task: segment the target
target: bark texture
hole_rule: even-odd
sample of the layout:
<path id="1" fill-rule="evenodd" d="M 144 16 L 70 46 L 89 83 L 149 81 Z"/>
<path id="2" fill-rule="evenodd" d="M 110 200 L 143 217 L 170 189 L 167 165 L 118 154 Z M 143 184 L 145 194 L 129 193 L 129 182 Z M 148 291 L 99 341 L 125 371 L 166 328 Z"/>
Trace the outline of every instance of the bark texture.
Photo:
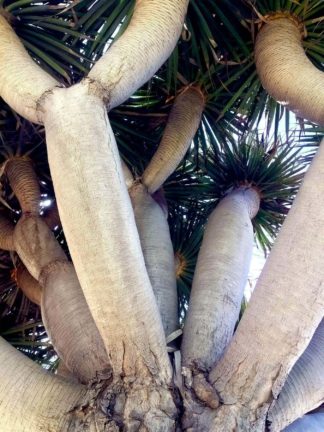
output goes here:
<path id="1" fill-rule="evenodd" d="M 164 330 L 166 337 L 179 327 L 178 312 L 178 303 L 177 288 L 174 259 L 174 253 L 170 235 L 169 227 L 165 210 L 153 199 L 147 191 L 146 187 L 139 183 L 135 183 L 133 187 L 129 190 L 132 203 L 134 210 L 136 224 L 138 231 L 147 271 L 156 299 L 160 313 Z"/>
<path id="2" fill-rule="evenodd" d="M 205 97 L 199 88 L 193 87 L 188 87 L 175 98 L 162 139 L 156 152 L 143 174 L 142 179 L 143 184 L 148 188 L 149 193 L 154 193 L 162 186 L 165 181 L 175 170 L 185 155 L 195 135 L 201 120 L 202 113 L 205 105 Z"/>
<path id="3" fill-rule="evenodd" d="M 300 27 L 294 19 L 277 15 L 279 17 L 270 19 L 263 25 L 256 38 L 255 51 L 255 57 L 257 70 L 262 84 L 272 97 L 296 113 L 299 117 L 304 118 L 322 125 L 324 124 L 324 108 L 323 104 L 324 94 L 324 73 L 317 69 L 307 57 L 302 46 L 302 36 Z"/>
<path id="4" fill-rule="evenodd" d="M 216 361 L 222 356 L 232 337 L 239 315 L 244 288 L 247 280 L 253 246 L 253 231 L 251 220 L 257 213 L 260 201 L 259 194 L 253 190 L 238 189 L 233 191 L 221 201 L 209 217 L 198 259 L 193 282 L 187 318 L 185 323 L 182 347 L 182 362 L 185 367 L 196 367 L 204 371 L 209 371 Z"/>
<path id="5" fill-rule="evenodd" d="M 292 424 L 285 428 L 283 432 L 322 432 L 324 429 L 324 414 L 322 413 L 316 413 L 314 414 L 306 415 Z"/>
<path id="6" fill-rule="evenodd" d="M 11 187 L 19 202 L 22 212 L 32 214 L 38 215 L 40 210 L 39 206 L 40 200 L 40 189 L 38 179 L 34 170 L 32 161 L 30 159 L 22 157 L 15 157 L 6 161 L 4 171 L 9 181 Z"/>
<path id="7" fill-rule="evenodd" d="M 280 393 L 278 398 L 273 404 L 269 412 L 268 419 L 271 422 L 270 431 L 279 432 L 286 426 L 306 413 L 311 411 L 324 403 L 324 320 L 322 320 L 313 337 L 310 343 L 291 371 Z"/>
<path id="8" fill-rule="evenodd" d="M 57 431 L 64 432 L 77 430 L 77 419 L 74 415 L 73 411 L 85 394 L 85 389 L 78 385 L 70 383 L 44 371 L 41 367 L 10 346 L 7 342 L 0 338 L 0 428 L 2 432 L 34 432 Z"/>
<path id="9" fill-rule="evenodd" d="M 307 173 L 293 205 L 284 223 L 260 277 L 248 307 L 228 348 L 221 360 L 212 371 L 209 378 L 224 403 L 222 407 L 230 419 L 240 419 L 242 431 L 258 430 L 264 423 L 266 413 L 273 398 L 277 398 L 289 372 L 308 344 L 323 316 L 323 289 L 324 270 L 322 264 L 324 260 L 324 239 L 317 233 L 324 231 L 324 210 L 322 204 L 324 193 L 324 185 L 322 181 L 324 174 L 324 149 L 321 145 Z M 216 419 L 213 425 L 218 424 Z"/>
<path id="10" fill-rule="evenodd" d="M 15 226 L 5 217 L 1 215 L 0 216 L 0 249 L 6 250 L 9 251 L 14 251 L 15 249 L 13 238 L 14 228 Z"/>
<path id="11" fill-rule="evenodd" d="M 42 115 L 38 105 L 42 96 L 59 84 L 58 82 L 39 67 L 31 58 L 24 48 L 14 31 L 4 17 L 0 15 L 0 95 L 15 111 L 27 119 L 35 123 L 42 123 Z"/>
<path id="12" fill-rule="evenodd" d="M 91 92 L 105 99 L 109 110 L 123 102 L 142 85 L 149 80 L 170 55 L 176 44 L 181 32 L 189 0 L 166 0 L 162 2 L 158 0 L 138 0 L 136 4 L 131 22 L 124 33 L 112 46 L 108 51 L 94 66 L 85 81 Z"/>

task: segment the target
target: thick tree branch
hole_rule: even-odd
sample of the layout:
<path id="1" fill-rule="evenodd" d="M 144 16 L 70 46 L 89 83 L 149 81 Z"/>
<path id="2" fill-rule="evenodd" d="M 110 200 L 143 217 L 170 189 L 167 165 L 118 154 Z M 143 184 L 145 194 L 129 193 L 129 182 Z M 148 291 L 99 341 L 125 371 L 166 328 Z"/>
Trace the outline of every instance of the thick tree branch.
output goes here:
<path id="1" fill-rule="evenodd" d="M 280 13 L 270 18 L 262 27 L 256 39 L 255 52 L 256 66 L 262 84 L 272 97 L 284 105 L 289 109 L 295 112 L 298 116 L 323 125 L 324 123 L 324 108 L 323 104 L 324 96 L 324 73 L 316 68 L 307 57 L 302 45 L 302 38 L 301 29 L 297 22 L 291 17 L 283 17 Z"/>
<path id="2" fill-rule="evenodd" d="M 137 0 L 132 19 L 125 32 L 112 46 L 108 51 L 95 65 L 85 80 L 85 84 L 89 86 L 90 92 L 104 98 L 109 110 L 119 105 L 135 92 L 139 87 L 149 80 L 170 55 L 176 44 L 180 35 L 188 5 L 188 0 L 163 0 Z"/>
<path id="3" fill-rule="evenodd" d="M 45 210 L 43 215 L 43 219 L 48 226 L 52 231 L 57 227 L 61 227 L 61 223 L 59 215 L 57 206 L 56 201 L 52 203 L 50 207 Z"/>
<path id="4" fill-rule="evenodd" d="M 14 110 L 25 118 L 35 123 L 42 123 L 42 113 L 39 109 L 38 105 L 42 96 L 59 84 L 58 82 L 44 71 L 34 62 L 26 51 L 16 34 L 4 17 L 0 13 L 0 95 Z"/>
<path id="5" fill-rule="evenodd" d="M 19 267 L 17 271 L 17 283 L 28 297 L 33 301 L 41 305 L 42 317 L 47 331 L 52 340 L 53 345 L 68 367 L 80 381 L 86 382 L 95 377 L 97 372 L 109 368 L 109 361 L 102 340 L 94 323 L 80 286 L 72 264 L 68 262 L 66 255 L 49 228 L 39 215 L 39 204 L 40 196 L 39 183 L 30 160 L 16 157 L 6 162 L 4 171 L 8 178 L 11 187 L 17 197 L 24 213 L 13 230 L 13 241 L 15 250 L 27 268 Z"/>
<path id="6" fill-rule="evenodd" d="M 68 262 L 54 262 L 42 273 L 41 282 L 43 287 L 43 293 L 41 306 L 43 321 L 53 345 L 69 370 L 82 382 L 86 383 L 95 378 L 97 373 L 102 372 L 110 368 L 107 354 L 101 337 L 94 323 L 87 304 L 80 287 L 79 282 L 72 264 Z"/>
<path id="7" fill-rule="evenodd" d="M 11 187 L 19 202 L 22 212 L 25 213 L 39 215 L 40 195 L 40 191 L 39 182 L 34 169 L 32 161 L 28 158 L 22 157 L 13 157 L 4 162 L 3 172 L 8 178 Z"/>
<path id="8" fill-rule="evenodd" d="M 324 413 L 314 413 L 316 414 L 312 414 L 306 415 L 301 418 L 293 423 L 283 430 L 283 432 L 322 432 L 324 429 Z"/>
<path id="9" fill-rule="evenodd" d="M 119 155 L 102 100 L 89 94 L 83 86 L 75 86 L 66 90 L 56 90 L 49 101 L 50 106 L 45 121 L 49 160 L 61 219 L 75 267 L 83 290 L 96 324 L 103 338 L 116 374 L 137 375 L 142 368 L 142 373 L 154 374 L 159 370 L 164 380 L 170 380 L 170 370 L 166 350 L 163 330 L 154 296 L 146 270 L 133 212 L 121 167 Z"/>
<path id="10" fill-rule="evenodd" d="M 188 87 L 177 96 L 172 107 L 161 142 L 157 150 L 142 176 L 142 182 L 148 189 L 151 194 L 155 192 L 162 186 L 165 181 L 175 170 L 185 155 L 195 135 L 201 120 L 202 113 L 205 105 L 205 97 L 199 88 L 193 87 Z"/>
<path id="11" fill-rule="evenodd" d="M 167 217 L 167 208 L 163 209 L 151 196 L 144 185 L 139 182 L 135 183 L 129 190 L 131 200 L 134 210 L 136 224 L 140 239 L 146 267 L 159 309 L 165 333 L 168 336 L 179 327 L 178 310 L 178 301 L 176 277 L 174 259 L 174 254 Z"/>
<path id="12" fill-rule="evenodd" d="M 293 205 L 283 225 L 257 284 L 248 307 L 228 348 L 220 362 L 210 374 L 210 380 L 215 386 L 228 410 L 236 411 L 237 415 L 248 423 L 254 417 L 262 421 L 273 398 L 277 398 L 290 371 L 296 361 L 305 349 L 323 316 L 324 279 L 324 239 L 317 234 L 324 231 L 324 209 L 322 203 L 324 195 L 324 149 L 322 143 L 307 173 Z"/>
<path id="13" fill-rule="evenodd" d="M 279 432 L 295 420 L 324 403 L 324 320 L 322 320 L 313 337 L 310 343 L 289 374 L 277 400 L 273 404 L 269 412 L 268 419 L 271 422 L 270 431 L 275 432 Z"/>
<path id="14" fill-rule="evenodd" d="M 85 394 L 85 389 L 81 386 L 69 382 L 46 372 L 38 365 L 9 345 L 4 339 L 0 338 L 0 428 L 2 432 L 24 432 L 29 429 L 35 432 L 43 432 L 44 430 L 63 431 L 73 430 L 73 424 L 77 420 L 73 410 Z"/>
<path id="15" fill-rule="evenodd" d="M 183 358 L 183 365 L 187 367 L 197 367 L 205 371 L 210 371 L 211 367 L 221 358 L 232 337 L 239 315 L 244 288 L 246 284 L 252 255 L 253 243 L 253 229 L 251 221 L 258 211 L 260 202 L 260 195 L 253 189 L 242 189 L 235 189 L 221 201 L 209 217 L 199 255 L 195 272 L 181 350 Z"/>
<path id="16" fill-rule="evenodd" d="M 15 228 L 14 224 L 5 217 L 1 215 L 0 216 L 0 249 L 6 250 L 9 251 L 14 251 L 15 249 L 13 238 L 14 228 Z"/>

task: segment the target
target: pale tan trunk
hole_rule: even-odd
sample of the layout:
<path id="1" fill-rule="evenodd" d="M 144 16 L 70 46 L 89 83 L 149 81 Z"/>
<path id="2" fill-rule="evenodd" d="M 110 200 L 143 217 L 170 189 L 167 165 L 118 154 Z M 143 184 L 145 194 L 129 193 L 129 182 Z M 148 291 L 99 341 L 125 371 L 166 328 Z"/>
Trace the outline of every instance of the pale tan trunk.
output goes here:
<path id="1" fill-rule="evenodd" d="M 279 395 L 279 397 L 273 404 L 269 411 L 268 420 L 271 422 L 270 431 L 275 432 L 280 432 L 286 426 L 306 413 L 309 412 L 324 403 L 324 321 L 323 319 L 306 350 L 298 360 L 291 371 Z"/>
<path id="2" fill-rule="evenodd" d="M 27 119 L 35 123 L 40 123 L 42 120 L 42 114 L 38 109 L 38 104 L 43 94 L 59 84 L 57 81 L 41 69 L 30 57 L 26 51 L 15 33 L 4 17 L 0 15 L 0 95 L 15 111 Z"/>
<path id="3" fill-rule="evenodd" d="M 162 139 L 156 152 L 143 174 L 142 179 L 143 184 L 148 188 L 149 193 L 153 193 L 159 189 L 165 181 L 175 170 L 185 155 L 195 135 L 201 120 L 202 113 L 205 105 L 205 98 L 200 89 L 195 87 L 188 87 L 175 98 Z"/>
<path id="4" fill-rule="evenodd" d="M 174 259 L 174 253 L 170 235 L 169 226 L 167 220 L 167 210 L 162 208 L 149 194 L 144 186 L 140 183 L 135 183 L 133 187 L 129 190 L 132 203 L 134 210 L 136 224 L 138 231 L 145 262 L 146 267 L 159 309 L 165 334 L 167 336 L 169 335 L 179 327 L 178 314 L 178 304 L 177 289 Z"/>
<path id="5" fill-rule="evenodd" d="M 120 421 L 129 427 L 145 427 L 149 430 L 168 431 L 174 429 L 176 412 L 170 387 L 171 381 L 171 369 L 166 349 L 163 328 L 151 285 L 146 270 L 133 212 L 121 167 L 119 155 L 103 102 L 95 96 L 81 93 L 84 86 L 75 86 L 69 90 L 56 90 L 49 101 L 49 106 L 45 121 L 49 160 L 61 220 L 81 286 L 93 317 L 105 344 L 113 370 L 110 396 L 113 400 L 117 394 L 116 407 Z"/>
<path id="6" fill-rule="evenodd" d="M 247 280 L 253 246 L 253 228 L 250 220 L 258 211 L 260 199 L 256 191 L 242 188 L 232 192 L 221 201 L 209 217 L 199 255 L 195 272 L 181 349 L 183 365 L 190 368 L 196 368 L 207 371 L 221 358 L 232 337 L 239 315 L 243 293 Z"/>
<path id="7" fill-rule="evenodd" d="M 292 19 L 285 17 L 280 17 L 279 13 L 279 18 L 271 19 L 265 24 L 263 24 L 261 29 L 257 36 L 255 50 L 256 67 L 262 84 L 272 97 L 296 113 L 300 117 L 324 125 L 324 73 L 316 68 L 307 57 L 302 46 L 302 40 L 301 27 Z"/>
<path id="8" fill-rule="evenodd" d="M 49 101 L 45 123 L 47 138 L 49 161 L 62 223 L 79 280 L 94 319 L 106 345 L 115 374 L 133 375 L 140 367 L 151 371 L 160 369 L 162 380 L 170 381 L 170 372 L 162 326 L 151 286 L 147 274 L 131 205 L 121 168 L 120 160 L 114 137 L 103 104 L 99 98 L 81 92 L 86 88 L 76 86 L 66 90 L 57 89 Z"/>
<path id="9" fill-rule="evenodd" d="M 21 289 L 25 296 L 35 304 L 40 305 L 41 301 L 42 293 L 42 289 L 40 285 L 36 279 L 31 275 L 23 264 L 19 263 L 16 270 L 16 280 L 17 286 Z"/>
<path id="10" fill-rule="evenodd" d="M 119 105 L 131 95 L 154 74 L 170 55 L 176 44 L 181 32 L 189 0 L 163 0 L 137 0 L 132 19 L 126 31 L 112 46 L 108 51 L 94 66 L 85 81 L 89 88 L 90 92 L 104 98 L 109 109 Z"/>
<path id="11" fill-rule="evenodd" d="M 41 367 L 20 353 L 0 337 L 0 426 L 1 432 L 42 432 L 47 431 L 64 432 L 77 430 L 73 426 L 77 425 L 76 417 L 71 412 L 85 394 L 85 390 L 79 385 L 73 384 L 44 371 Z"/>
<path id="12" fill-rule="evenodd" d="M 220 412 L 210 421 L 211 427 L 218 427 L 222 417 L 228 419 L 228 427 L 224 431 L 231 430 L 230 426 L 238 419 L 242 431 L 260 431 L 264 426 L 265 416 L 273 399 L 277 397 L 291 369 L 308 344 L 323 316 L 324 240 L 318 233 L 324 232 L 324 209 L 322 203 L 324 195 L 324 150 L 321 146 L 308 172 L 292 207 L 285 221 L 260 277 L 248 307 L 228 348 L 223 357 L 210 374 L 210 378 L 224 403 Z"/>
<path id="13" fill-rule="evenodd" d="M 9 251 L 14 251 L 15 249 L 13 238 L 14 228 L 15 226 L 5 217 L 1 215 L 0 216 L 0 249 L 6 250 Z"/>

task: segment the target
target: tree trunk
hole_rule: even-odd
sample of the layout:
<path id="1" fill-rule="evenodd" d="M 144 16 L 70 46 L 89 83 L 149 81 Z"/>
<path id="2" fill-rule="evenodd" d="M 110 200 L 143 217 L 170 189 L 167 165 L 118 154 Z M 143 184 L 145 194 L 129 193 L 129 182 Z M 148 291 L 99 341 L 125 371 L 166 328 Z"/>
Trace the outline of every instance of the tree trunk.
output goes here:
<path id="1" fill-rule="evenodd" d="M 97 61 L 84 82 L 89 88 L 89 92 L 100 97 L 103 97 L 109 110 L 121 104 L 142 85 L 149 80 L 170 55 L 176 44 L 181 32 L 189 0 L 163 0 L 138 0 L 136 4 L 131 22 L 122 36 L 118 39 L 101 59 Z"/>
<path id="2" fill-rule="evenodd" d="M 88 95 L 84 86 L 75 86 L 69 89 L 57 89 L 48 100 L 45 122 L 49 161 L 61 220 L 79 280 L 91 312 L 105 344 L 113 370 L 114 381 L 119 389 L 124 386 L 128 398 L 125 407 L 125 422 L 132 422 L 135 411 L 144 424 L 150 425 L 152 411 L 142 412 L 143 406 L 139 405 L 139 398 L 147 399 L 150 393 L 158 395 L 166 404 L 166 411 L 161 413 L 160 428 L 173 425 L 175 412 L 169 386 L 171 382 L 171 370 L 166 350 L 163 329 L 153 292 L 148 278 L 132 209 L 114 137 L 108 120 L 103 102 L 95 96 Z M 151 398 L 153 410 L 160 409 Z M 137 384 L 129 387 L 129 380 L 134 380 Z"/>
<path id="3" fill-rule="evenodd" d="M 223 404 L 217 416 L 209 415 L 210 427 L 217 428 L 227 418 L 227 425 L 223 432 L 230 430 L 231 424 L 237 424 L 241 431 L 258 431 L 263 429 L 266 414 L 273 399 L 277 397 L 293 365 L 305 349 L 323 316 L 323 286 L 324 239 L 317 234 L 324 231 L 324 209 L 322 203 L 324 195 L 324 184 L 321 180 L 324 175 L 324 149 L 321 145 L 308 171 L 293 205 L 285 221 L 260 277 L 248 307 L 224 356 L 212 371 L 209 378 L 219 394 Z"/>
<path id="4" fill-rule="evenodd" d="M 78 419 L 74 410 L 80 403 L 86 392 L 82 386 L 70 383 L 44 371 L 40 366 L 28 359 L 0 337 L 0 426 L 1 432 L 41 432 L 48 431 L 73 432 L 77 430 Z"/>
<path id="5" fill-rule="evenodd" d="M 214 364 L 221 358 L 232 337 L 239 315 L 244 288 L 247 280 L 253 246 L 253 228 L 250 220 L 258 213 L 260 198 L 258 192 L 252 189 L 245 190 L 241 188 L 233 191 L 221 201 L 209 217 L 198 259 L 193 282 L 188 312 L 185 324 L 182 346 L 182 362 L 184 366 L 194 369 L 209 371 Z"/>
<path id="6" fill-rule="evenodd" d="M 313 410 L 324 403 L 324 321 L 323 319 L 306 350 L 298 360 L 291 371 L 280 393 L 278 398 L 273 404 L 269 411 L 268 420 L 271 424 L 270 431 L 275 432 L 280 432 L 285 427 L 304 414 Z"/>
<path id="7" fill-rule="evenodd" d="M 283 432 L 323 432 L 324 428 L 324 414 L 322 413 L 314 413 L 316 414 L 311 414 L 303 416 L 302 418 L 296 421 L 292 424 L 286 428 L 285 428 Z"/>
<path id="8" fill-rule="evenodd" d="M 160 313 L 164 330 L 166 337 L 179 327 L 178 312 L 178 301 L 174 257 L 174 253 L 170 235 L 169 226 L 167 220 L 167 209 L 163 209 L 150 195 L 142 184 L 138 182 L 133 185 L 129 191 L 134 211 L 135 218 L 145 262 L 146 267 L 156 299 Z"/>
<path id="9" fill-rule="evenodd" d="M 174 429 L 176 412 L 171 391 L 171 369 L 166 349 L 162 325 L 152 289 L 147 274 L 128 194 L 121 171 L 119 156 L 104 105 L 112 108 L 130 96 L 139 86 L 150 78 L 170 54 L 176 43 L 182 28 L 188 0 L 173 1 L 139 0 L 136 4 L 133 18 L 127 30 L 108 52 L 94 67 L 88 77 L 83 82 L 68 89 L 43 90 L 37 99 L 32 92 L 31 100 L 15 99 L 15 85 L 8 85 L 8 101 L 13 108 L 22 104 L 21 114 L 35 120 L 44 120 L 48 147 L 49 161 L 62 223 L 80 282 L 92 314 L 105 343 L 113 369 L 113 382 L 110 387 L 111 401 L 117 401 L 114 408 L 116 429 L 119 421 L 125 422 L 131 431 L 136 425 L 144 429 L 165 431 Z M 16 38 L 5 45 L 5 52 L 0 52 L 0 58 L 6 60 L 6 51 L 15 50 L 16 60 L 12 64 L 11 77 L 23 81 L 25 76 L 20 74 L 26 54 Z M 34 261 L 34 275 L 39 276 L 39 268 Z M 28 78 L 35 78 L 35 73 L 29 73 Z M 42 82 L 34 88 L 42 88 Z M 4 76 L 11 71 L 6 68 Z M 5 93 L 2 85 L 0 92 Z M 36 82 L 42 80 L 36 76 Z"/>

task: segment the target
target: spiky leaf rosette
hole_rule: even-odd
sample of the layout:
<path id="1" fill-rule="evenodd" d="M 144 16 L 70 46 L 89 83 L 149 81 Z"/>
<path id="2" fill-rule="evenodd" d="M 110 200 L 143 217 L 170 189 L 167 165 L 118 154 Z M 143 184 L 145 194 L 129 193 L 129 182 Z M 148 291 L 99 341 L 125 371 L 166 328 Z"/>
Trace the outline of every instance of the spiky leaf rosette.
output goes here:
<path id="1" fill-rule="evenodd" d="M 288 211 L 297 192 L 305 170 L 305 164 L 301 161 L 300 148 L 293 146 L 291 142 L 269 141 L 255 133 L 243 140 L 231 138 L 231 140 L 225 139 L 221 141 L 213 140 L 211 150 L 206 162 L 206 170 L 210 179 L 209 187 L 206 186 L 206 193 L 212 199 L 224 196 L 233 189 L 242 186 L 253 187 L 259 191 L 261 198 L 260 209 L 253 222 L 256 238 L 259 244 L 266 254 L 269 249 Z"/>

